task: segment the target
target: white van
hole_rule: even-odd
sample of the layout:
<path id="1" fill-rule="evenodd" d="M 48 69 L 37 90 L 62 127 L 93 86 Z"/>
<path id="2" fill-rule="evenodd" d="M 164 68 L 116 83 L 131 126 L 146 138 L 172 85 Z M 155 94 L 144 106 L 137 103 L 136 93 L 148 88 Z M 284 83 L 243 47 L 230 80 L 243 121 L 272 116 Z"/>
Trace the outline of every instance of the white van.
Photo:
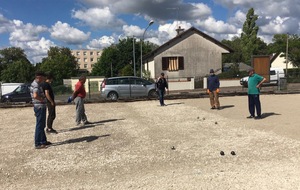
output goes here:
<path id="1" fill-rule="evenodd" d="M 8 94 L 9 93 L 13 91 L 18 87 L 21 85 L 25 84 L 23 83 L 0 83 L 0 95 Z"/>
<path id="2" fill-rule="evenodd" d="M 284 78 L 285 76 L 285 74 L 283 68 L 270 68 L 270 82 L 268 83 L 263 83 L 265 84 L 269 84 L 278 85 L 278 83 L 280 79 L 280 78 Z M 247 76 L 240 79 L 240 84 L 245 87 L 249 86 L 248 85 L 248 80 L 249 76 Z"/>

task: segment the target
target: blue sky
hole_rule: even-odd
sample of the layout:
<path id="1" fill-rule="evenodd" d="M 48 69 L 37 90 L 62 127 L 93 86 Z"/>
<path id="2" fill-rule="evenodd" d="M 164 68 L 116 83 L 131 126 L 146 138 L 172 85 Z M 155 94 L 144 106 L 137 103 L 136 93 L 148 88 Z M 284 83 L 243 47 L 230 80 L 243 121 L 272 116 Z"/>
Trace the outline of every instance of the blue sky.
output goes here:
<path id="1" fill-rule="evenodd" d="M 149 27 L 145 35 L 144 39 L 160 45 L 173 38 L 176 34 L 175 29 L 179 26 L 182 28 L 187 29 L 193 26 L 218 40 L 226 39 L 230 39 L 235 36 L 239 36 L 249 8 L 254 7 L 255 13 L 260 16 L 256 23 L 260 27 L 259 35 L 266 43 L 270 43 L 274 34 L 283 33 L 300 34 L 300 17 L 299 13 L 300 7 L 300 1 L 296 0 L 267 0 L 263 1 L 255 0 L 143 0 L 0 0 L 0 49 L 13 46 L 22 48 L 32 63 L 40 62 L 43 57 L 47 56 L 48 49 L 52 46 L 59 46 L 68 47 L 71 49 L 102 49 L 112 44 L 117 43 L 120 38 L 135 36 L 139 41 L 150 20 L 154 21 L 153 25 Z"/>

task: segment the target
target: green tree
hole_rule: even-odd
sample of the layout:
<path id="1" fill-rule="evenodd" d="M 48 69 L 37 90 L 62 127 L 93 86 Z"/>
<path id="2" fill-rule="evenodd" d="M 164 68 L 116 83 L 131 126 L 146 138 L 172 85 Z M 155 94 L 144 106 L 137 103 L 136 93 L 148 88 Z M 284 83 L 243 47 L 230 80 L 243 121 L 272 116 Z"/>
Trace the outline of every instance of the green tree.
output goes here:
<path id="1" fill-rule="evenodd" d="M 116 71 L 115 67 L 119 52 L 116 46 L 112 45 L 112 46 L 105 48 L 102 53 L 100 58 L 97 63 L 95 63 L 91 73 L 91 75 L 96 76 L 103 76 L 107 77 L 116 76 Z"/>
<path id="2" fill-rule="evenodd" d="M 50 49 L 48 52 L 48 56 L 42 60 L 42 63 L 38 65 L 39 69 L 45 72 L 51 72 L 53 75 L 55 80 L 54 80 L 53 84 L 54 86 L 63 84 L 63 79 L 68 79 L 74 76 L 77 76 L 78 70 L 78 66 L 75 58 L 72 54 L 70 49 L 65 47 L 59 48 L 61 47 L 50 47 Z"/>
<path id="3" fill-rule="evenodd" d="M 120 75 L 125 76 L 129 76 L 133 74 L 133 69 L 131 64 L 128 64 L 122 68 L 121 71 Z"/>
<path id="4" fill-rule="evenodd" d="M 26 55 L 24 52 L 24 50 L 18 47 L 8 47 L 10 48 L 5 48 L 1 50 L 0 51 L 0 73 L 2 73 L 8 66 L 8 65 L 13 63 L 17 61 L 20 61 L 24 63 L 28 63 L 30 64 L 29 60 L 28 60 Z M 0 80 L 5 80 L 3 79 L 2 78 L 2 74 L 0 77 Z M 17 70 L 16 72 L 18 72 Z"/>
<path id="5" fill-rule="evenodd" d="M 225 44 L 234 50 L 234 52 L 229 54 L 224 54 L 223 57 L 222 62 L 225 63 L 237 63 L 241 62 L 243 57 L 242 54 L 241 38 L 237 37 L 234 37 L 231 41 L 229 40 L 222 40 L 222 43 Z"/>
<path id="6" fill-rule="evenodd" d="M 272 44 L 271 42 L 268 46 L 268 50 L 269 54 L 275 53 L 279 53 L 284 52 L 286 51 L 287 39 L 287 35 L 285 34 L 275 34 L 272 39 Z"/>
<path id="7" fill-rule="evenodd" d="M 94 66 L 91 75 L 96 75 L 108 77 L 115 76 L 134 75 L 133 54 L 133 38 L 121 39 L 118 44 L 111 45 L 111 46 L 104 49 L 100 58 L 98 62 Z M 135 54 L 137 77 L 140 73 L 140 43 L 134 40 L 135 45 Z M 143 55 L 145 55 L 151 51 L 158 46 L 154 44 L 147 42 L 149 43 L 143 43 Z"/>
<path id="8" fill-rule="evenodd" d="M 250 8 L 246 16 L 246 21 L 244 22 L 242 31 L 241 36 L 241 40 L 243 56 L 243 62 L 244 62 L 250 65 L 251 63 L 251 59 L 252 55 L 256 55 L 258 52 L 259 44 L 258 40 L 257 35 L 259 28 L 260 27 L 256 26 L 256 20 L 258 19 L 258 15 L 255 15 L 254 13 L 254 9 L 252 8 Z"/>
<path id="9" fill-rule="evenodd" d="M 1 74 L 1 78 L 3 82 L 12 82 L 10 83 L 16 82 L 29 83 L 33 80 L 34 72 L 34 67 L 30 62 L 22 60 L 14 61 L 15 62 L 8 64 L 8 65 L 5 70 L 2 70 Z"/>
<path id="10" fill-rule="evenodd" d="M 288 51 L 288 57 L 289 61 L 291 61 L 294 66 L 299 67 L 300 67 L 300 39 L 299 35 L 298 35 L 294 34 L 296 35 L 291 35 L 288 40 L 289 40 Z"/>

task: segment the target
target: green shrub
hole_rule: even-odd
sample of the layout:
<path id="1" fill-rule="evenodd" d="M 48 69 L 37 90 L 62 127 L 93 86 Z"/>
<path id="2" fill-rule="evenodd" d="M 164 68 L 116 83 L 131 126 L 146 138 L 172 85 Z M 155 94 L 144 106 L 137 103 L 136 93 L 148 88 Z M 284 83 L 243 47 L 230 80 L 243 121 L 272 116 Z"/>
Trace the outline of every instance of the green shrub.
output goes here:
<path id="1" fill-rule="evenodd" d="M 222 73 L 218 75 L 220 79 L 228 79 L 237 78 L 241 78 L 249 75 L 248 74 L 246 71 L 240 71 L 232 70 L 232 69 L 225 72 L 222 72 Z"/>
<path id="2" fill-rule="evenodd" d="M 68 87 L 64 85 L 60 85 L 59 86 L 55 86 L 54 85 L 53 90 L 56 95 L 68 94 L 71 94 L 73 91 L 71 87 Z"/>

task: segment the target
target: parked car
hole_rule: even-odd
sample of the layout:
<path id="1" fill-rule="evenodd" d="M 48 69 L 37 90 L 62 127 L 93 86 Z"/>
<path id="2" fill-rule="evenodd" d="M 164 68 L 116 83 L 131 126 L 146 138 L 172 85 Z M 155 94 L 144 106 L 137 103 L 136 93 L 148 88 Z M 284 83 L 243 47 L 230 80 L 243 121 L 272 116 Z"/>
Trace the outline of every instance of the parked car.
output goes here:
<path id="1" fill-rule="evenodd" d="M 30 92 L 30 84 L 21 84 L 23 85 L 19 85 L 16 89 L 9 93 L 5 94 L 1 96 L 1 102 L 6 102 L 4 103 L 13 102 L 23 102 L 30 103 L 32 100 Z"/>
<path id="2" fill-rule="evenodd" d="M 270 79 L 269 83 L 265 83 L 262 85 L 278 85 L 278 83 L 280 79 L 285 77 L 285 74 L 283 69 L 281 68 L 270 68 Z M 240 84 L 245 87 L 248 87 L 248 80 L 249 76 L 247 76 L 240 79 Z"/>
<path id="3" fill-rule="evenodd" d="M 138 77 L 128 76 L 125 76 L 121 77 L 116 77 L 106 78 L 102 81 L 100 89 L 101 96 L 105 98 L 106 99 L 114 100 L 118 100 L 120 98 L 141 97 L 157 97 L 156 88 L 156 84 L 144 79 Z"/>

